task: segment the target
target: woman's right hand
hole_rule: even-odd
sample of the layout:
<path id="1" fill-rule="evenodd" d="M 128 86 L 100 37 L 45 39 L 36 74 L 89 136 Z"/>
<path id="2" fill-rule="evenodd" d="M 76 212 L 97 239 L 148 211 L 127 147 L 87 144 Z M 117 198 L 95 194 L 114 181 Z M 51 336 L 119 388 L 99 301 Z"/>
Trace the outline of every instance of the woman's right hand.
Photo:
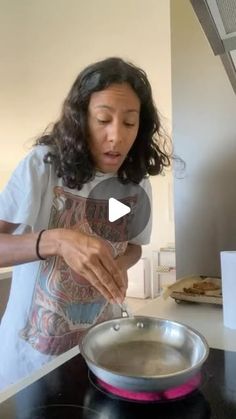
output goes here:
<path id="1" fill-rule="evenodd" d="M 39 253 L 45 258 L 58 255 L 62 257 L 71 269 L 85 278 L 110 302 L 122 302 L 125 296 L 127 286 L 121 270 L 117 261 L 113 259 L 112 255 L 106 242 L 99 238 L 87 235 L 79 231 L 67 229 L 52 229 L 44 231 L 41 237 L 39 245 Z M 0 220 L 0 267 L 12 266 L 37 260 L 35 247 L 39 232 L 16 235 L 12 234 L 19 225 Z"/>
<path id="2" fill-rule="evenodd" d="M 57 254 L 62 257 L 71 269 L 85 278 L 109 301 L 113 303 L 115 302 L 120 303 L 124 300 L 126 291 L 125 280 L 124 282 L 123 274 L 115 260 L 114 260 L 106 242 L 99 238 L 82 233 L 83 232 L 67 229 L 57 229 L 57 242 L 58 240 Z"/>

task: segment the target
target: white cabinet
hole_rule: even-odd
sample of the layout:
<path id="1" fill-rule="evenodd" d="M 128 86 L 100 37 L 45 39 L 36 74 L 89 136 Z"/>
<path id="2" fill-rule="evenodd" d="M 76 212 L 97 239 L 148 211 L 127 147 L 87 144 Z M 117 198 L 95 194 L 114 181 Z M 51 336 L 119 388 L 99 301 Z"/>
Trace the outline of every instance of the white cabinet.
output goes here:
<path id="1" fill-rule="evenodd" d="M 172 283 L 176 281 L 176 265 L 175 248 L 162 248 L 158 251 L 153 251 L 153 271 L 152 290 L 151 294 L 152 298 L 156 298 L 160 294 L 163 287 Z"/>
<path id="2" fill-rule="evenodd" d="M 157 251 L 152 251 L 152 265 L 151 262 L 151 258 L 142 257 L 133 267 L 128 270 L 128 284 L 127 297 L 144 298 L 154 298 L 160 295 L 162 287 L 169 284 L 174 282 L 176 280 L 175 259 L 175 250 L 171 248 L 162 248 Z"/>
<path id="3" fill-rule="evenodd" d="M 126 295 L 127 297 L 144 298 L 144 299 L 150 297 L 151 293 L 151 289 L 150 266 L 150 261 L 145 257 L 140 259 L 137 263 L 128 270 L 128 287 Z"/>

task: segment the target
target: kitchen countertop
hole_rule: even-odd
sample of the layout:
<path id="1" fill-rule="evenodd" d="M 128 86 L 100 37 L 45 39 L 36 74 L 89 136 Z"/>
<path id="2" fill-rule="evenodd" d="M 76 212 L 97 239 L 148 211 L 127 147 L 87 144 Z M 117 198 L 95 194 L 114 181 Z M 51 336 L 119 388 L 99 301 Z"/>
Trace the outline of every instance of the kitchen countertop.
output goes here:
<path id="1" fill-rule="evenodd" d="M 0 268 L 0 280 L 2 279 L 6 279 L 11 278 L 12 274 L 12 268 L 10 267 L 6 267 L 8 268 Z"/>
<path id="2" fill-rule="evenodd" d="M 221 306 L 205 304 L 188 303 L 182 302 L 178 305 L 171 297 L 166 300 L 160 297 L 152 300 L 143 307 L 136 311 L 134 315 L 140 315 L 160 317 L 181 322 L 186 324 L 196 329 L 205 336 L 210 347 L 223 350 L 236 351 L 236 330 L 232 330 L 223 326 L 223 314 Z M 11 386 L 6 390 L 0 393 L 0 402 L 5 400 L 53 370 L 79 353 L 78 347 L 76 347 L 59 356 L 43 367 L 38 371 L 30 375 L 30 376 Z"/>

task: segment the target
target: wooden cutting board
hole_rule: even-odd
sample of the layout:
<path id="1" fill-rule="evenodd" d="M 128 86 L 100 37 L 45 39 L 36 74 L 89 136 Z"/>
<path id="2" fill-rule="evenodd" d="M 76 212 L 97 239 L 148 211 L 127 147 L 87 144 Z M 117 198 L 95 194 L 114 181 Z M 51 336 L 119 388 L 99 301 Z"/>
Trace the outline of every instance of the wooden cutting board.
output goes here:
<path id="1" fill-rule="evenodd" d="M 188 301 L 200 303 L 206 303 L 222 305 L 222 292 L 221 279 L 219 278 L 192 275 L 180 279 L 175 282 L 164 289 L 162 294 L 164 298 L 171 297 L 177 301 Z M 213 289 L 205 289 L 211 287 L 211 284 Z"/>

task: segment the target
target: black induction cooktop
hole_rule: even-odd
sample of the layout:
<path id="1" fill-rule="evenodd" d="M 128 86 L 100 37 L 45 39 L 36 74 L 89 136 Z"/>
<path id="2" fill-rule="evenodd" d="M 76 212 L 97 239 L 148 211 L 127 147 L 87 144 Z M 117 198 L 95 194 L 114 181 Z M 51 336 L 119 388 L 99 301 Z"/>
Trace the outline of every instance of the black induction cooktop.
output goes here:
<path id="1" fill-rule="evenodd" d="M 210 349 L 210 353 L 202 371 L 202 382 L 199 389 L 187 396 L 175 401 L 148 402 L 148 403 L 121 400 L 100 390 L 93 384 L 93 380 L 82 357 L 78 355 L 53 371 L 7 400 L 0 405 L 0 419 L 109 419 L 132 419 L 140 417 L 148 419 L 158 418 L 163 419 L 236 419 L 236 352 L 232 352 Z"/>

